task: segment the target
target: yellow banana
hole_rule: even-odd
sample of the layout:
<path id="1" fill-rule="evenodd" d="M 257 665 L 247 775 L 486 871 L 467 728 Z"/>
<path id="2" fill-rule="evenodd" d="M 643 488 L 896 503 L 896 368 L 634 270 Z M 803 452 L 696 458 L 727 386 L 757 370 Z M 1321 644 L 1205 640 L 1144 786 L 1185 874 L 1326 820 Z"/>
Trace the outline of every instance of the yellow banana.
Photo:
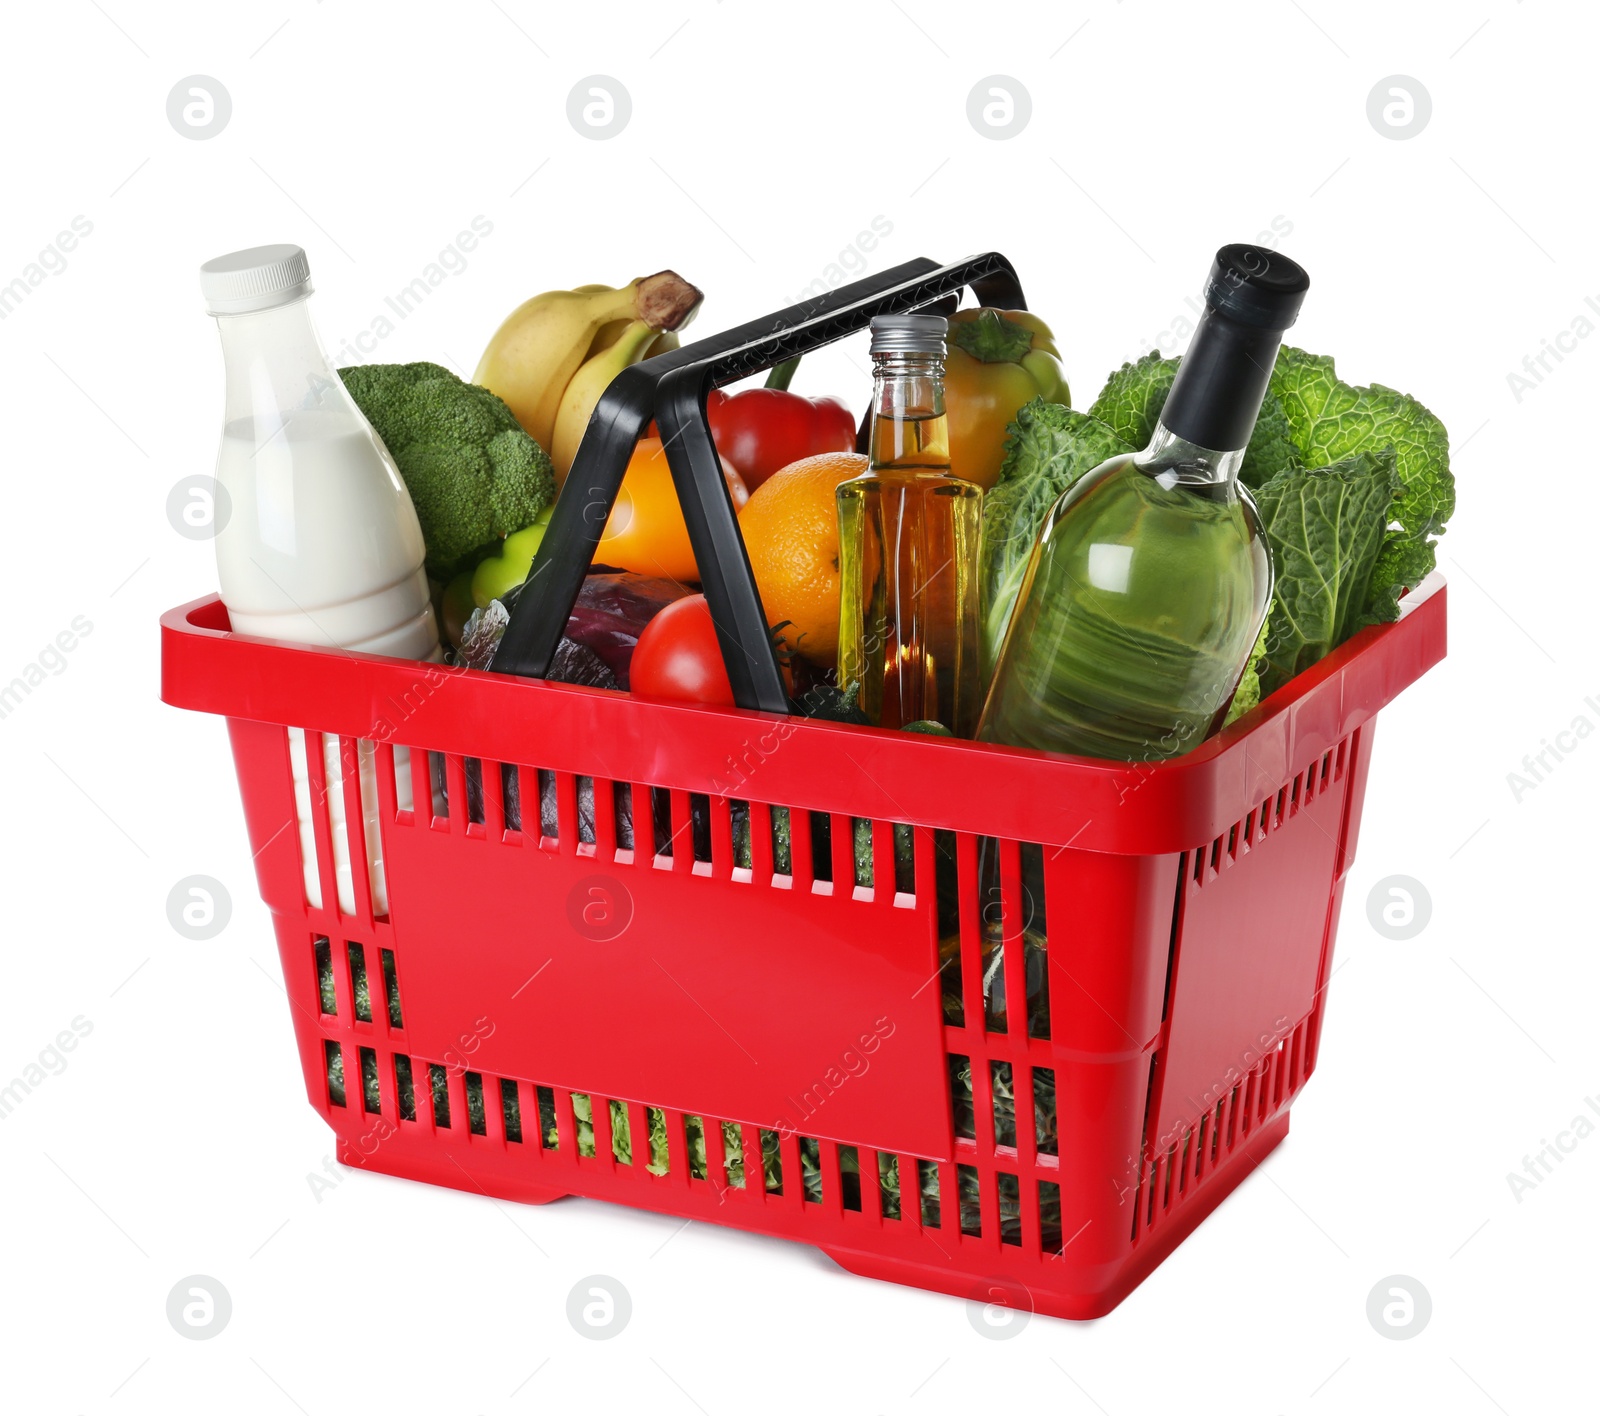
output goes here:
<path id="1" fill-rule="evenodd" d="M 473 379 L 503 398 L 529 435 L 545 449 L 550 447 L 560 396 L 582 362 L 595 332 L 609 320 L 633 314 L 636 288 L 631 286 L 620 289 L 546 292 L 523 303 L 502 324 L 486 347 Z"/>
<path id="2" fill-rule="evenodd" d="M 663 271 L 615 289 L 602 286 L 544 293 L 523 303 L 503 322 L 486 347 L 473 378 L 506 401 L 519 422 L 540 446 L 550 450 L 563 392 L 584 361 L 599 331 L 610 322 L 640 320 L 656 330 L 677 329 L 694 315 L 702 293 L 673 272 Z"/>
<path id="3" fill-rule="evenodd" d="M 591 358 L 612 346 L 633 321 L 627 318 L 608 321 L 597 330 L 588 348 L 586 359 Z"/>
<path id="4" fill-rule="evenodd" d="M 591 342 L 587 357 L 592 358 L 597 354 L 611 347 L 628 327 L 631 322 L 625 318 L 608 322 L 601 327 Z M 672 349 L 682 347 L 679 335 L 673 331 L 663 331 L 641 352 L 640 359 L 649 358 Z"/>
<path id="5" fill-rule="evenodd" d="M 643 319 L 629 323 L 615 342 L 586 361 L 572 378 L 563 394 L 556 420 L 550 453 L 558 484 L 563 482 L 572 465 L 578 447 L 595 407 L 606 388 L 618 373 L 641 358 L 646 350 L 660 336 L 660 331 Z"/>

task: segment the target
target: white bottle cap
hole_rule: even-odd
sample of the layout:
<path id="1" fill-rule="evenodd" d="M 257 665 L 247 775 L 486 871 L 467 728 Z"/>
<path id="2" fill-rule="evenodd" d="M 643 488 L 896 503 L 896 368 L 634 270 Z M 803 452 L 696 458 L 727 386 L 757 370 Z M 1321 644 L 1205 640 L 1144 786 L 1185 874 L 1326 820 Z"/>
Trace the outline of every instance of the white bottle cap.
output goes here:
<path id="1" fill-rule="evenodd" d="M 275 244 L 251 248 L 224 255 L 205 262 L 200 269 L 201 290 L 210 315 L 232 315 L 260 311 L 295 302 L 311 294 L 313 290 L 306 253 L 296 244 Z"/>

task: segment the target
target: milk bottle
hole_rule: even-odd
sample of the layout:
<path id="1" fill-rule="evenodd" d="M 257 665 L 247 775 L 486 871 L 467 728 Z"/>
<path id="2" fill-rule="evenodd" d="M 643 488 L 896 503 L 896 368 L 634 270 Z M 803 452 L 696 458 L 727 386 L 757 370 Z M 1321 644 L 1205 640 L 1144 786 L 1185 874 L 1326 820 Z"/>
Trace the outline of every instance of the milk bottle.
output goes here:
<path id="1" fill-rule="evenodd" d="M 310 276 L 306 255 L 298 245 L 269 245 L 224 255 L 201 266 L 202 294 L 219 327 L 226 368 L 225 420 L 216 473 L 231 506 L 214 539 L 221 593 L 234 632 L 312 645 L 415 659 L 439 659 L 440 647 L 423 564 L 424 544 L 415 511 L 394 462 L 331 368 L 309 316 Z M 312 907 L 323 907 L 315 853 L 314 812 L 325 809 L 332 829 L 339 909 L 353 914 L 355 905 L 338 738 L 324 737 L 326 802 L 311 801 L 303 731 L 291 727 L 289 735 L 306 895 Z M 358 750 L 368 872 L 375 913 L 387 913 L 373 742 L 361 739 Z M 398 806 L 412 807 L 407 748 L 395 748 Z"/>

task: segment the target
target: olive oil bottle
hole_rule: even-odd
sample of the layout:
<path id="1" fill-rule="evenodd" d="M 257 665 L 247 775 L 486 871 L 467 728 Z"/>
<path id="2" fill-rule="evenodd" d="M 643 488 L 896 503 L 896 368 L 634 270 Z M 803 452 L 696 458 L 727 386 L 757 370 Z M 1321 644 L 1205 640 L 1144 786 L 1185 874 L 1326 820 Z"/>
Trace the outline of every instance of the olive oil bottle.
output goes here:
<path id="1" fill-rule="evenodd" d="M 1265 394 L 1282 334 L 1293 323 L 1310 280 L 1298 265 L 1275 251 L 1232 244 L 1219 251 L 1209 276 L 1203 313 L 1147 448 L 1100 464 L 1064 492 L 1043 524 L 997 662 L 978 734 L 982 740 L 1103 758 L 1152 762 L 1186 753 L 1219 727 L 1259 634 L 1271 598 L 1272 568 L 1259 515 L 1236 476 Z"/>
<path id="2" fill-rule="evenodd" d="M 981 703 L 978 650 L 977 559 L 982 491 L 951 473 L 943 383 L 946 319 L 913 314 L 878 317 L 871 322 L 874 393 L 869 469 L 836 489 L 840 538 L 841 605 L 839 683 L 861 685 L 860 706 L 873 723 L 894 728 L 919 720 L 938 720 L 958 736 L 972 737 Z"/>

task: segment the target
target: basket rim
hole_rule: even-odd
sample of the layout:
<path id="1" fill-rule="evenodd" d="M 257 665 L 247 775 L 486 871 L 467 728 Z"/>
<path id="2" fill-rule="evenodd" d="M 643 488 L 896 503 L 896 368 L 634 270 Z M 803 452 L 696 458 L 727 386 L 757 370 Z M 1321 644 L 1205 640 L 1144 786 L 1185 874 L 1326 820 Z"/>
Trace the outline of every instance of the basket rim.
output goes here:
<path id="1" fill-rule="evenodd" d="M 216 593 L 173 608 L 162 615 L 162 699 L 172 706 L 443 752 L 835 813 L 1124 854 L 1161 854 L 1206 844 L 1372 717 L 1446 654 L 1446 581 L 1436 570 L 1402 599 L 1396 622 L 1367 627 L 1190 753 L 1158 763 L 1123 763 L 735 708 L 642 699 L 618 692 L 350 651 L 324 649 L 235 633 Z M 961 803 L 938 800 L 935 775 L 961 787 Z M 757 753 L 756 771 L 744 773 L 732 753 Z M 648 768 L 615 759 L 620 739 L 623 758 L 648 757 Z"/>

